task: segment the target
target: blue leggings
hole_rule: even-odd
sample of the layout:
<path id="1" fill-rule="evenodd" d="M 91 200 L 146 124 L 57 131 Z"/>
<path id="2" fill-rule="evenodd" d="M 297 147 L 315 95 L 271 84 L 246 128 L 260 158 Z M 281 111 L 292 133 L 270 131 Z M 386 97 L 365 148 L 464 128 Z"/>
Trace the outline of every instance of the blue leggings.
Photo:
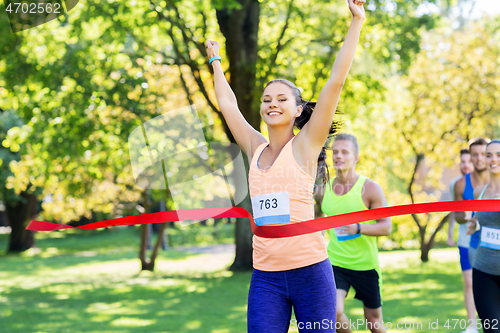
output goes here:
<path id="1" fill-rule="evenodd" d="M 326 260 L 319 263 L 296 269 L 273 272 L 262 271 L 254 269 L 249 290 L 247 321 L 249 333 L 287 333 L 290 327 L 296 327 L 301 332 L 319 332 L 324 333 L 329 332 L 334 333 L 336 320 L 336 288 L 330 262 L 327 258 Z M 297 320 L 291 321 L 292 306 Z"/>

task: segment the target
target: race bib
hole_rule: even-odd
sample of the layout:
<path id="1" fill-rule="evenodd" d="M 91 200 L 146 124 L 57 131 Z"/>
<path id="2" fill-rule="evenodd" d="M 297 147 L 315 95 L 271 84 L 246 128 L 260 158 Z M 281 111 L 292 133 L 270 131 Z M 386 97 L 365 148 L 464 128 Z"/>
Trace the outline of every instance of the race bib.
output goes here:
<path id="1" fill-rule="evenodd" d="M 335 228 L 334 230 L 338 241 L 345 241 L 355 239 L 361 236 L 361 234 L 348 234 L 341 231 L 341 228 Z"/>
<path id="2" fill-rule="evenodd" d="M 253 212 L 255 223 L 259 226 L 270 224 L 285 223 L 290 223 L 290 207 L 289 192 L 279 192 L 277 193 L 272 193 L 256 196 L 251 198 Z"/>
<path id="3" fill-rule="evenodd" d="M 500 250 L 500 230 L 498 229 L 494 229 L 486 227 L 482 227 L 481 234 L 481 241 L 480 246 L 492 249 L 499 250 Z"/>

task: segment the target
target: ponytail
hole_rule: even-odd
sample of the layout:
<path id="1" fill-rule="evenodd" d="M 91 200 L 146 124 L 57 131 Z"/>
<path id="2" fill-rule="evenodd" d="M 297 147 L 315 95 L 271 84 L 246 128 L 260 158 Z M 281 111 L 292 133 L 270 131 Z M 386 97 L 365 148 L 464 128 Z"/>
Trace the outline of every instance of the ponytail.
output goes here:
<path id="1" fill-rule="evenodd" d="M 296 119 L 294 124 L 297 128 L 302 129 L 304 125 L 308 122 L 317 103 L 307 101 L 301 98 L 300 104 L 303 108 L 301 115 Z M 328 166 L 326 162 L 326 148 L 322 146 L 322 149 L 318 158 L 317 177 L 321 180 L 321 184 L 326 184 L 329 180 L 330 176 Z M 341 126 L 341 123 L 337 121 L 333 121 L 329 130 L 327 141 L 334 135 L 336 134 Z"/>

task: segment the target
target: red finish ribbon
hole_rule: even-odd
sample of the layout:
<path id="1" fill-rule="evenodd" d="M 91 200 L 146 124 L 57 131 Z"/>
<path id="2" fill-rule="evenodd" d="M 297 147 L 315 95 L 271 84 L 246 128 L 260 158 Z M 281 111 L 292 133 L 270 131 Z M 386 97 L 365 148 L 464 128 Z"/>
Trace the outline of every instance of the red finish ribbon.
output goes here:
<path id="1" fill-rule="evenodd" d="M 49 231 L 72 228 L 81 229 L 94 229 L 122 225 L 161 223 L 180 221 L 179 214 L 183 216 L 182 221 L 213 218 L 250 218 L 253 233 L 258 236 L 268 238 L 277 238 L 290 237 L 333 228 L 355 223 L 395 216 L 426 213 L 456 211 L 500 211 L 500 200 L 466 200 L 462 201 L 451 201 L 402 205 L 373 209 L 326 217 L 296 223 L 274 226 L 257 226 L 254 221 L 252 215 L 245 209 L 238 207 L 230 207 L 195 209 L 176 211 L 170 211 L 138 215 L 106 220 L 75 227 L 67 225 L 32 220 L 26 230 Z"/>

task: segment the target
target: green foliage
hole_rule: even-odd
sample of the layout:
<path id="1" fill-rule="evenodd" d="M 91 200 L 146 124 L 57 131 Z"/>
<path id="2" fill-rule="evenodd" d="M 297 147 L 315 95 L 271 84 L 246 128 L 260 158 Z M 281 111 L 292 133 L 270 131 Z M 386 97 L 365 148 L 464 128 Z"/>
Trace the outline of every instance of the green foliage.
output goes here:
<path id="1" fill-rule="evenodd" d="M 7 187 L 7 178 L 13 175 L 9 167 L 10 163 L 14 161 L 18 161 L 21 157 L 19 152 L 20 148 L 18 144 L 14 142 L 12 144 L 6 139 L 7 135 L 17 132 L 23 136 L 29 135 L 22 127 L 24 122 L 17 115 L 9 111 L 4 111 L 0 113 L 0 200 L 5 202 L 18 200 L 19 198 L 11 188 Z"/>
<path id="2" fill-rule="evenodd" d="M 8 181 L 19 193 L 30 184 L 44 188 L 44 195 L 53 198 L 44 202 L 42 218 L 67 222 L 94 211 L 117 214 L 120 204 L 128 205 L 138 201 L 141 191 L 134 183 L 127 152 L 127 137 L 140 124 L 166 111 L 176 108 L 190 100 L 200 106 L 201 114 L 208 115 L 206 96 L 199 92 L 199 80 L 210 82 L 210 74 L 207 70 L 203 43 L 206 38 L 220 38 L 214 10 L 223 4 L 206 1 L 167 1 L 152 5 L 149 1 L 139 0 L 129 4 L 124 1 L 82 1 L 67 15 L 41 26 L 15 34 L 10 34 L 0 42 L 0 48 L 7 56 L 0 61 L 0 89 L 0 95 L 4 101 L 2 107 L 13 109 L 25 122 L 24 130 L 11 132 L 7 141 L 12 147 L 21 146 L 22 160 L 11 165 L 16 174 Z M 301 85 L 315 93 L 327 77 L 325 69 L 317 73 L 318 68 L 330 66 L 341 44 L 349 13 L 344 4 L 318 1 L 315 5 L 299 2 L 289 5 L 285 2 L 263 2 L 261 18 L 261 60 L 257 65 L 262 71 L 259 88 L 269 75 L 297 76 Z M 201 118 L 205 125 L 215 124 L 205 132 L 208 140 L 225 140 L 217 119 L 215 123 L 209 115 Z M 282 26 L 276 25 L 289 11 L 290 15 L 289 26 L 283 36 L 281 49 L 274 64 L 272 51 L 276 49 Z M 381 86 L 372 76 L 361 74 L 353 85 L 357 88 Z M 237 1 L 223 3 L 226 9 L 236 10 L 241 7 Z M 165 200 L 164 192 L 153 191 L 153 197 Z M 0 21 L 3 30 L 8 28 L 8 22 Z M 368 31 L 373 23 L 367 23 Z M 368 95 L 364 99 L 375 99 Z"/>
<path id="3" fill-rule="evenodd" d="M 500 136 L 498 117 L 500 113 L 499 103 L 500 75 L 498 71 L 499 48 L 498 19 L 474 22 L 460 30 L 455 31 L 445 27 L 423 34 L 422 49 L 408 71 L 408 75 L 392 77 L 387 81 L 384 102 L 360 108 L 357 117 L 349 126 L 360 136 L 361 142 L 369 143 L 361 146 L 362 161 L 359 168 L 366 174 L 371 176 L 384 188 L 390 205 L 418 202 L 438 201 L 442 192 L 448 191 L 448 184 L 440 183 L 444 169 L 453 167 L 458 159 L 460 149 L 466 147 L 469 138 L 481 136 Z M 424 242 L 428 242 L 445 214 L 423 214 L 413 217 L 400 217 L 393 219 L 397 224 L 390 239 L 401 246 L 420 237 L 414 224 L 417 220 L 426 235 Z M 438 235 L 436 241 L 444 240 L 444 235 Z"/>
<path id="4" fill-rule="evenodd" d="M 15 172 L 7 184 L 19 193 L 31 184 L 44 188 L 43 196 L 53 198 L 43 204 L 43 219 L 66 222 L 98 212 L 115 216 L 127 212 L 134 213 L 143 190 L 136 186 L 129 160 L 127 139 L 133 129 L 156 116 L 192 103 L 197 106 L 208 141 L 228 141 L 214 104 L 211 76 L 207 65 L 203 43 L 207 39 L 220 40 L 223 54 L 225 46 L 218 25 L 215 9 L 240 10 L 242 2 L 181 0 L 151 2 L 146 0 L 90 2 L 83 0 L 67 15 L 41 26 L 15 34 L 6 33 L 0 41 L 0 97 L 3 109 L 11 109 L 26 124 L 10 131 L 2 142 L 15 150 L 19 147 L 20 161 L 9 162 L 1 155 L 1 167 L 9 166 Z M 367 3 L 367 16 L 356 58 L 343 90 L 339 109 L 346 113 L 346 131 L 354 131 L 362 142 L 371 144 L 362 148 L 361 171 L 383 185 L 391 205 L 410 202 L 407 193 L 416 156 L 420 151 L 432 168 L 427 177 L 410 184 L 416 201 L 438 200 L 436 196 L 428 195 L 424 189 L 444 187 L 438 182 L 441 168 L 452 164 L 456 155 L 452 154 L 469 137 L 485 133 L 489 136 L 498 136 L 497 98 L 499 92 L 494 63 L 498 63 L 499 18 L 489 20 L 463 33 L 444 28 L 428 34 L 424 32 L 437 26 L 442 20 L 437 16 L 416 16 L 418 5 L 434 1 L 415 0 L 375 1 Z M 348 27 L 350 15 L 343 1 L 299 1 L 260 1 L 260 27 L 255 96 L 259 96 L 266 81 L 276 77 L 287 77 L 303 88 L 305 98 L 315 100 L 325 82 Z M 419 235 L 409 217 L 396 218 L 397 224 L 388 248 L 404 246 Z M 163 190 L 150 192 L 154 201 L 167 200 L 167 209 L 175 208 Z M 0 31 L 11 31 L 6 17 L 0 15 Z M 469 61 L 470 51 L 483 52 Z M 442 49 L 441 43 L 452 45 L 453 51 Z M 456 4 L 449 0 L 443 6 Z"/>

